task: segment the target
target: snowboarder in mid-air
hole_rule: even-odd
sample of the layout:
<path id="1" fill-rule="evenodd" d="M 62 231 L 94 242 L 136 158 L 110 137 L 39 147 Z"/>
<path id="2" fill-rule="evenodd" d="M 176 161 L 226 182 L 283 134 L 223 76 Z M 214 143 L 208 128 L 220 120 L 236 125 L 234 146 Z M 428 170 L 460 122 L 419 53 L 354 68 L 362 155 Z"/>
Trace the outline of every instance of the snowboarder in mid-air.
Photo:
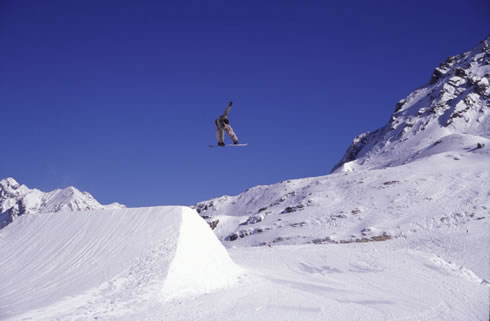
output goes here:
<path id="1" fill-rule="evenodd" d="M 225 146 L 224 141 L 224 132 L 226 132 L 228 136 L 232 139 L 235 145 L 239 144 L 237 135 L 235 133 L 229 123 L 228 116 L 232 106 L 232 102 L 230 101 L 225 111 L 220 117 L 215 120 L 216 130 L 216 135 L 218 142 L 218 146 Z"/>

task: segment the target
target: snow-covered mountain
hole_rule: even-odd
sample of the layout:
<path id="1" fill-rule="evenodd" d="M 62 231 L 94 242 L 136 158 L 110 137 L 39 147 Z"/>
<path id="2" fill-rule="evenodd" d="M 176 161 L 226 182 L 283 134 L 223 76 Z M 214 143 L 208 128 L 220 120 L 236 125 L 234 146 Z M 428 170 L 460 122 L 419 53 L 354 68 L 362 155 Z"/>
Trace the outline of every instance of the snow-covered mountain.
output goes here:
<path id="1" fill-rule="evenodd" d="M 490 152 L 490 121 L 489 117 L 490 77 L 490 37 L 468 52 L 449 58 L 434 70 L 431 80 L 399 102 L 387 125 L 373 132 L 358 136 L 329 176 L 290 180 L 267 186 L 256 186 L 237 196 L 224 196 L 196 204 L 195 208 L 209 223 L 226 246 L 317 243 L 339 243 L 377 241 L 408 236 L 418 232 L 445 229 L 465 230 L 474 224 L 476 228 L 487 227 L 490 208 L 489 192 Z"/>
<path id="2" fill-rule="evenodd" d="M 35 213 L 49 213 L 65 211 L 78 211 L 102 209 L 112 209 L 124 207 L 124 205 L 118 203 L 114 203 L 107 205 L 101 205 L 92 195 L 87 192 L 82 192 L 74 187 L 69 187 L 48 192 L 43 192 L 37 189 L 31 189 L 12 178 L 0 179 L 0 229 L 15 220 L 20 215 Z"/>
<path id="3" fill-rule="evenodd" d="M 396 104 L 395 110 L 386 125 L 372 132 L 364 133 L 356 137 L 339 163 L 334 166 L 334 170 L 352 171 L 360 166 L 367 168 L 381 168 L 404 164 L 420 157 L 446 150 L 456 146 L 487 144 L 490 137 L 489 99 L 490 95 L 490 35 L 477 46 L 471 50 L 456 56 L 451 56 L 434 69 L 430 81 L 414 91 Z"/>
<path id="4" fill-rule="evenodd" d="M 163 207 L 85 211 L 81 213 L 48 213 L 41 215 L 19 215 L 24 213 L 80 210 L 103 207 L 89 195 L 72 188 L 45 193 L 29 189 L 11 179 L 0 180 L 0 208 L 6 218 L 16 219 L 0 231 L 0 320 L 166 320 L 259 320 L 340 320 L 438 320 L 489 320 L 488 292 L 489 288 L 490 148 L 488 126 L 488 39 L 476 48 L 437 67 L 432 81 L 403 100 L 387 126 L 356 139 L 334 172 L 325 176 L 290 180 L 267 186 L 256 186 L 236 196 L 225 196 L 198 203 L 194 207 L 214 229 L 214 234 L 194 210 L 183 207 Z"/>

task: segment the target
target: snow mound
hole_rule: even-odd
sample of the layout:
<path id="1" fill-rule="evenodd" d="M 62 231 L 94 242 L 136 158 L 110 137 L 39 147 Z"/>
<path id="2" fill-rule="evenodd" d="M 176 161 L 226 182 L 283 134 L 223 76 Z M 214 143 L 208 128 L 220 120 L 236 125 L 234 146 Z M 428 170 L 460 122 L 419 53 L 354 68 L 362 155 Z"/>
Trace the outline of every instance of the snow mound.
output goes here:
<path id="1" fill-rule="evenodd" d="M 115 310 L 125 314 L 121 307 L 140 307 L 146 304 L 164 301 L 177 296 L 204 293 L 233 284 L 242 272 L 231 260 L 226 251 L 203 219 L 192 209 L 185 207 L 150 207 L 144 208 L 37 214 L 22 216 L 0 231 L 0 285 L 0 319 L 16 319 L 34 314 L 38 320 L 51 318 L 87 306 L 87 302 L 96 307 L 101 315 Z"/>

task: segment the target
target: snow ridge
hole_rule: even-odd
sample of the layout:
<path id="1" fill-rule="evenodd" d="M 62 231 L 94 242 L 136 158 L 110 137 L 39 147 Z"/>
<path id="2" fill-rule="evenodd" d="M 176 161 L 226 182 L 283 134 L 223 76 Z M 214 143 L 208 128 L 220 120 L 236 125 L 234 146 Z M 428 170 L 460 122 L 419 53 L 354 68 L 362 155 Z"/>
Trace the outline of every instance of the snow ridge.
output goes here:
<path id="1" fill-rule="evenodd" d="M 0 180 L 0 229 L 4 227 L 13 221 L 18 217 L 25 214 L 40 213 L 47 213 L 73 211 L 81 211 L 103 209 L 113 209 L 126 207 L 118 203 L 114 203 L 107 205 L 100 204 L 92 195 L 87 192 L 82 192 L 71 186 L 63 189 L 59 189 L 49 192 L 43 192 L 37 189 L 30 189 L 26 186 L 18 183 L 15 179 L 10 177 Z"/>

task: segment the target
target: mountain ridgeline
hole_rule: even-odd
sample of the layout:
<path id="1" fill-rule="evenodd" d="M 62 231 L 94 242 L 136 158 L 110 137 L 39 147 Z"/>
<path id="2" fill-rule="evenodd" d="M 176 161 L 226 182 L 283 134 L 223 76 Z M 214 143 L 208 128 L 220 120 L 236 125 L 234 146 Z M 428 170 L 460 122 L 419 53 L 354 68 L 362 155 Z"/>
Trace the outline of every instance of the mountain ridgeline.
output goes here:
<path id="1" fill-rule="evenodd" d="M 36 213 L 49 213 L 65 211 L 77 211 L 103 209 L 112 209 L 125 207 L 118 203 L 114 203 L 107 205 L 101 205 L 92 195 L 87 192 L 82 192 L 74 187 L 69 187 L 62 189 L 57 189 L 53 191 L 45 193 L 37 189 L 30 189 L 26 186 L 18 183 L 15 179 L 11 178 L 0 179 L 0 228 L 4 227 L 21 215 Z"/>
<path id="2" fill-rule="evenodd" d="M 359 166 L 371 168 L 380 168 L 405 163 L 415 158 L 420 151 L 432 145 L 443 142 L 444 138 L 452 134 L 459 135 L 461 141 L 468 139 L 470 135 L 490 138 L 489 108 L 490 86 L 490 36 L 471 50 L 456 56 L 451 56 L 434 69 L 429 82 L 414 91 L 396 104 L 395 110 L 386 125 L 372 132 L 363 133 L 355 138 L 343 157 L 333 168 L 333 172 L 338 170 L 349 171 Z"/>

